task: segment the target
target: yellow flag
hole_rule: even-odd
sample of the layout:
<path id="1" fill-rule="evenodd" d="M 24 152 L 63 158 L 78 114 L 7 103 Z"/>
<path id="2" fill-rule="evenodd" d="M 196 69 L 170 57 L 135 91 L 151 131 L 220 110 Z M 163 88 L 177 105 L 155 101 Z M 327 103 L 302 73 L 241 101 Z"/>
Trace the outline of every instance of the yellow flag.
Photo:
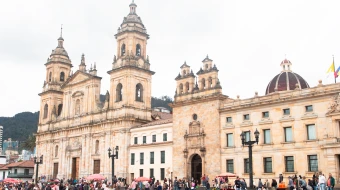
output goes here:
<path id="1" fill-rule="evenodd" d="M 330 72 L 334 73 L 335 71 L 334 61 L 327 71 L 327 73 L 332 73 Z"/>

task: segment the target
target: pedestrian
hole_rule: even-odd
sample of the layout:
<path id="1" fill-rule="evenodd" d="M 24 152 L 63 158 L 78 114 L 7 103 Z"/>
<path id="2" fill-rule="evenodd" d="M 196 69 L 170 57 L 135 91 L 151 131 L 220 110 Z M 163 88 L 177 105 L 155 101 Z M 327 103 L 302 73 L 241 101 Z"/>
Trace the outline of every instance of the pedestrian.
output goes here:
<path id="1" fill-rule="evenodd" d="M 294 185 L 293 180 L 291 176 L 289 176 L 288 179 L 289 179 L 288 186 L 289 190 L 293 190 L 294 189 Z"/>
<path id="2" fill-rule="evenodd" d="M 234 184 L 236 188 L 234 189 L 239 190 L 240 190 L 240 181 L 239 176 L 237 176 L 235 181 Z"/>
<path id="3" fill-rule="evenodd" d="M 276 180 L 274 179 L 272 179 L 272 183 L 271 184 L 272 190 L 276 190 L 277 189 L 277 185 L 278 185 Z"/>
<path id="4" fill-rule="evenodd" d="M 327 181 L 327 184 L 328 190 L 333 190 L 335 185 L 335 179 L 333 178 L 331 173 L 329 173 L 329 177 Z"/>
<path id="5" fill-rule="evenodd" d="M 263 186 L 261 179 L 259 179 L 258 186 L 258 190 L 262 190 Z"/>
<path id="6" fill-rule="evenodd" d="M 319 190 L 325 190 L 326 180 L 323 174 L 320 172 L 319 174 L 319 178 L 318 182 Z"/>

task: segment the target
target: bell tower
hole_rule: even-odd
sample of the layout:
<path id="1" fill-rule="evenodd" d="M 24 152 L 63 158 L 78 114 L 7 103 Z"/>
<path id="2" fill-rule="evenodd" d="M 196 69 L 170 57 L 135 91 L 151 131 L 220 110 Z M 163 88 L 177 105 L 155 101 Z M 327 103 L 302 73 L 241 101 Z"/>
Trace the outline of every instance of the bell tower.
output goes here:
<path id="1" fill-rule="evenodd" d="M 137 6 L 133 1 L 129 6 L 130 12 L 124 19 L 115 36 L 117 43 L 117 57 L 115 54 L 112 66 L 112 70 L 108 71 L 110 78 L 110 99 L 111 99 L 109 107 L 115 110 L 115 117 L 128 117 L 126 116 L 137 118 L 144 121 L 150 120 L 151 116 L 151 82 L 154 72 L 150 70 L 150 65 L 149 58 L 146 53 L 147 40 L 150 38 L 145 27 L 141 19 L 136 13 Z"/>
<path id="2" fill-rule="evenodd" d="M 66 50 L 64 48 L 64 40 L 62 36 L 62 27 L 61 30 L 61 34 L 58 39 L 58 43 L 57 47 L 53 50 L 51 54 L 48 58 L 45 64 L 46 68 L 46 74 L 42 92 L 38 95 L 41 97 L 40 113 L 39 120 L 39 124 L 44 124 L 56 119 L 60 115 L 62 111 L 63 103 L 63 92 L 61 89 L 61 85 L 67 80 L 70 75 L 71 70 L 72 66 L 71 61 Z"/>

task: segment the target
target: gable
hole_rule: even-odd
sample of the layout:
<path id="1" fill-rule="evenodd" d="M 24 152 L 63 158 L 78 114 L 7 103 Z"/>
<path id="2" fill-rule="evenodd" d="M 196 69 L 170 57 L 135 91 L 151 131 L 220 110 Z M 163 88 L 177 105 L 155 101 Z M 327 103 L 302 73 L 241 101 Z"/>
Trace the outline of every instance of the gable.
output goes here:
<path id="1" fill-rule="evenodd" d="M 84 81 L 86 81 L 94 77 L 90 75 L 79 71 L 78 71 L 68 79 L 62 86 L 63 89 L 64 87 L 74 85 Z"/>

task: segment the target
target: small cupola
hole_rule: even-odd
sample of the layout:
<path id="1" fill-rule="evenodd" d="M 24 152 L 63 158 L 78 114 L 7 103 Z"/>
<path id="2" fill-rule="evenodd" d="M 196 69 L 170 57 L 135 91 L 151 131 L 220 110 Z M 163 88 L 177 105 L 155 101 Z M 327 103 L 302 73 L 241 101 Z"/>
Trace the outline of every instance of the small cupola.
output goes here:
<path id="1" fill-rule="evenodd" d="M 133 2 L 129 5 L 130 9 L 130 14 L 136 14 L 136 10 L 137 6 L 134 2 L 134 0 L 131 1 Z"/>

